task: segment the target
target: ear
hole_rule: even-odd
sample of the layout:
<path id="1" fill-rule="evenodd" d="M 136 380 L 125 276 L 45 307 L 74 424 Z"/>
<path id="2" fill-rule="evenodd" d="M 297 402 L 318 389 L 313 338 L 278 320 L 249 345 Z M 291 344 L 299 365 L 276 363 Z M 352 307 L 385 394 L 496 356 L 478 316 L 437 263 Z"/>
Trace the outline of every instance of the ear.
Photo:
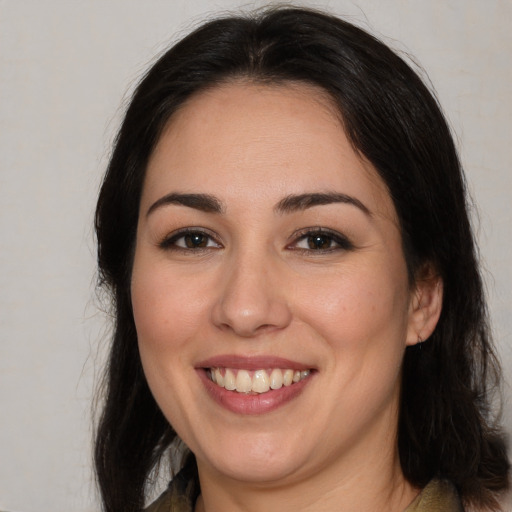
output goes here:
<path id="1" fill-rule="evenodd" d="M 417 344 L 429 338 L 435 329 L 441 313 L 443 298 L 443 283 L 441 278 L 432 266 L 428 264 L 418 273 L 414 287 L 411 293 L 411 298 L 409 308 L 408 326 L 406 343 L 408 346 Z"/>

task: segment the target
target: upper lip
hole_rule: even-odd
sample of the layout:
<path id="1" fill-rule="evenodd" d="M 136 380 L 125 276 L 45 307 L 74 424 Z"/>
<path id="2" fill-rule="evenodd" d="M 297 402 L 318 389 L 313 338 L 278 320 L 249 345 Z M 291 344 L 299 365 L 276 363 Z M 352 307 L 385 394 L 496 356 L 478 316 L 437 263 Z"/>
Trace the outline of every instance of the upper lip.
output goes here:
<path id="1" fill-rule="evenodd" d="M 229 354 L 211 357 L 198 363 L 195 368 L 231 368 L 249 370 L 255 370 L 273 368 L 300 370 L 311 370 L 313 366 L 302 363 L 281 357 L 261 355 L 259 356 L 244 356 Z"/>

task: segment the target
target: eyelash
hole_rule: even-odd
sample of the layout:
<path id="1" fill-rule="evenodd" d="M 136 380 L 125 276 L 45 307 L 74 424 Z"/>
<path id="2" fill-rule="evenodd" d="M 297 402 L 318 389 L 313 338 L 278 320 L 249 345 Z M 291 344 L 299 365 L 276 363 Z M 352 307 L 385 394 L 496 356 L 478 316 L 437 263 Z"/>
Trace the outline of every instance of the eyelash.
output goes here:
<path id="1" fill-rule="evenodd" d="M 292 235 L 292 242 L 287 245 L 287 248 L 309 254 L 316 253 L 322 254 L 342 250 L 346 251 L 354 249 L 354 246 L 347 237 L 335 231 L 320 227 L 301 229 Z M 201 228 L 187 228 L 178 231 L 166 236 L 158 245 L 162 250 L 180 251 L 188 253 L 192 251 L 199 252 L 222 248 L 222 244 L 218 242 L 213 234 Z M 206 238 L 206 246 L 187 247 L 176 244 L 180 239 L 184 239 L 188 236 L 197 236 Z M 316 237 L 318 239 L 322 239 L 331 246 L 324 248 L 312 248 L 298 247 L 299 243 Z M 209 245 L 212 241 L 214 245 Z"/>
<path id="2" fill-rule="evenodd" d="M 202 228 L 186 228 L 168 235 L 158 244 L 161 249 L 168 250 L 188 252 L 193 251 L 197 252 L 207 250 L 221 248 L 222 246 L 216 239 L 212 233 L 210 233 Z M 199 246 L 195 247 L 186 247 L 177 245 L 177 241 L 188 236 L 199 236 L 207 238 L 207 245 L 212 241 L 216 244 L 216 247 L 207 246 L 203 247 Z"/>
<path id="3" fill-rule="evenodd" d="M 307 248 L 295 247 L 295 250 L 311 254 L 312 253 L 318 253 L 322 254 L 337 251 L 348 251 L 354 249 L 354 246 L 348 238 L 340 233 L 332 230 L 320 227 L 316 227 L 312 228 L 307 228 L 293 234 L 292 236 L 293 242 L 287 246 L 290 247 L 297 246 L 302 241 L 308 241 L 308 239 L 317 238 L 322 238 L 337 245 L 331 247 L 314 249 L 312 248 Z"/>

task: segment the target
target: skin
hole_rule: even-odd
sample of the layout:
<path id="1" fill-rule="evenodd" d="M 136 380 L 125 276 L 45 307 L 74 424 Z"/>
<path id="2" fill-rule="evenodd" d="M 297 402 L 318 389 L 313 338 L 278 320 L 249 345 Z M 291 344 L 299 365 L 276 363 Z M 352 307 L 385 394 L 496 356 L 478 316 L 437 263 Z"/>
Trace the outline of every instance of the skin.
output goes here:
<path id="1" fill-rule="evenodd" d="M 320 90 L 304 85 L 265 86 L 235 81 L 196 95 L 170 120 L 150 160 L 142 194 L 131 288 L 141 358 L 150 388 L 166 417 L 197 458 L 202 494 L 196 505 L 196 511 L 323 511 L 356 510 L 361 511 L 404 510 L 418 493 L 403 477 L 398 460 L 396 441 L 401 365 L 405 348 L 431 335 L 440 314 L 442 289 L 435 277 L 410 285 L 396 213 L 387 188 L 370 164 L 352 149 L 331 101 Z M 222 354 L 279 356 L 295 361 L 315 370 L 299 396 L 273 411 L 249 416 L 228 411 L 210 398 L 195 368 L 200 361 Z M 356 199 L 355 203 L 338 202 L 290 211 L 276 211 L 276 205 L 289 195 L 334 192 Z M 169 193 L 210 194 L 222 203 L 222 213 L 207 212 L 179 204 L 154 204 Z M 187 240 L 176 233 L 190 226 L 203 233 L 206 248 L 182 247 Z M 331 230 L 320 234 L 324 249 L 310 248 L 307 233 L 321 228 Z"/>

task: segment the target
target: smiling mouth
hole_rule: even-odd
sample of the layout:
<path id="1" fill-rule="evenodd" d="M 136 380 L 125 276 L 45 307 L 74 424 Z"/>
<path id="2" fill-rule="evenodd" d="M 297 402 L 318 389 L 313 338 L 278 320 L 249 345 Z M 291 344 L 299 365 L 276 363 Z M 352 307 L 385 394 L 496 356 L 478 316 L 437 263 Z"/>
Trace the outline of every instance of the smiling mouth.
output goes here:
<path id="1" fill-rule="evenodd" d="M 269 391 L 291 386 L 307 378 L 311 375 L 311 370 L 307 370 L 279 369 L 280 368 L 251 370 L 219 367 L 213 367 L 206 370 L 209 379 L 220 387 L 237 393 L 252 394 L 260 394 L 269 392 Z"/>

